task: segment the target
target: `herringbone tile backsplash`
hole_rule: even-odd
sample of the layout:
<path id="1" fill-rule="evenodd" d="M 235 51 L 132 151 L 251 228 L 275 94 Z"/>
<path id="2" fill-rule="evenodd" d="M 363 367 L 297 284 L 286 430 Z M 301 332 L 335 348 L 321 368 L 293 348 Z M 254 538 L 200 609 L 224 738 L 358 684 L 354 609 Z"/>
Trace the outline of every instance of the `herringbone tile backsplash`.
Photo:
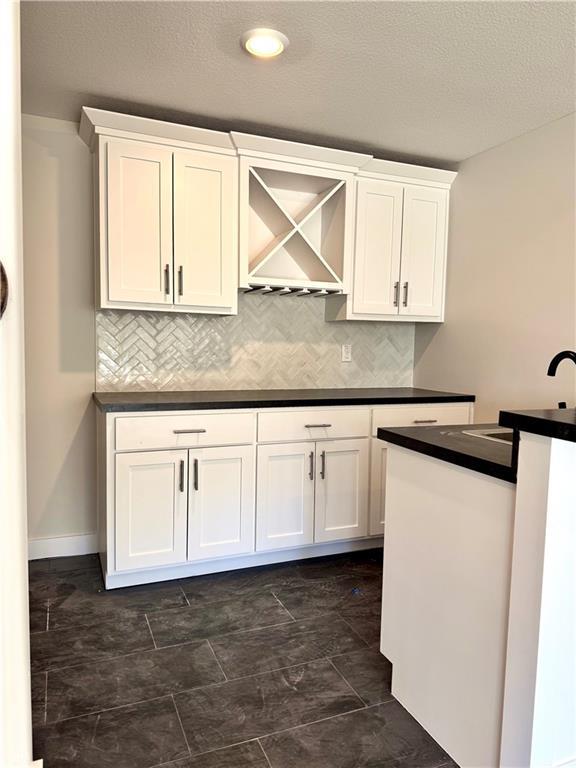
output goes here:
<path id="1" fill-rule="evenodd" d="M 97 391 L 217 389 L 255 389 L 396 386 L 411 386 L 413 372 L 414 324 L 369 322 L 325 323 L 324 318 L 324 300 L 310 298 L 246 295 L 240 294 L 238 316 L 181 315 L 147 312 L 99 311 L 96 318 L 97 354 Z M 341 363 L 341 346 L 344 342 L 352 344 L 352 363 Z"/>

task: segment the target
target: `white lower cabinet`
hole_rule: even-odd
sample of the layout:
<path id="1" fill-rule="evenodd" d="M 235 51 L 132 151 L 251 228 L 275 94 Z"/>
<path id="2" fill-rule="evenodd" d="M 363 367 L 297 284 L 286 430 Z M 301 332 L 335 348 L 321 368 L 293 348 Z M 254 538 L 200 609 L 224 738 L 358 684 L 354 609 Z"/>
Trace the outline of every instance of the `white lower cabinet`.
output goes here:
<path id="1" fill-rule="evenodd" d="M 116 571 L 163 566 L 186 562 L 187 498 L 186 478 L 187 468 L 187 451 L 157 451 L 153 452 L 127 453 L 116 454 Z"/>
<path id="2" fill-rule="evenodd" d="M 188 491 L 189 505 L 188 528 L 188 560 L 195 560 L 250 553 L 254 551 L 255 507 L 254 499 L 255 453 L 254 445 L 208 448 L 189 451 L 189 474 Z"/>
<path id="3" fill-rule="evenodd" d="M 367 439 L 351 440 L 329 441 L 316 444 L 317 467 L 316 476 L 315 521 L 315 542 L 323 542 L 367 536 L 368 522 L 368 504 L 369 444 Z"/>
<path id="4" fill-rule="evenodd" d="M 129 415 L 104 414 L 99 425 L 99 435 L 106 435 L 99 444 L 99 508 L 101 552 L 105 555 L 106 587 L 163 579 L 161 568 L 169 569 L 165 578 L 174 578 L 175 571 L 193 573 L 226 569 L 225 558 L 239 558 L 267 552 L 289 550 L 324 544 L 324 551 L 337 543 L 372 537 L 376 546 L 384 531 L 387 444 L 376 437 L 379 426 L 470 423 L 473 407 L 467 403 L 382 406 L 362 409 L 347 406 L 258 412 L 255 408 L 231 411 L 136 412 Z M 292 559 L 288 551 L 276 559 Z M 212 563 L 221 558 L 222 566 Z"/>
<path id="5" fill-rule="evenodd" d="M 257 480 L 257 549 L 261 551 L 312 544 L 314 540 L 314 486 L 315 444 L 310 442 L 263 445 L 258 446 Z"/>
<path id="6" fill-rule="evenodd" d="M 382 535 L 384 531 L 385 507 L 386 458 L 387 456 L 387 443 L 375 438 L 371 438 L 371 445 L 370 497 L 369 528 L 369 535 Z"/>
<path id="7" fill-rule="evenodd" d="M 258 447 L 257 532 L 257 549 L 262 551 L 366 536 L 368 515 L 368 439 L 348 440 L 262 445 Z"/>

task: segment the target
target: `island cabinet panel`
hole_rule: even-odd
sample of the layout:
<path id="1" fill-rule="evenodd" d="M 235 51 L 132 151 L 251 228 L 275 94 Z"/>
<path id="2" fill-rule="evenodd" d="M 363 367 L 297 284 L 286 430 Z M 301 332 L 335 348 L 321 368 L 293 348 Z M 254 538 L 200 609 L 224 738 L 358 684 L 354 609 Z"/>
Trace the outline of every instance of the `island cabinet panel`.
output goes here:
<path id="1" fill-rule="evenodd" d="M 233 157 L 193 151 L 176 151 L 174 155 L 174 241 L 175 303 L 183 307 L 225 307 L 232 308 L 236 303 L 237 280 L 237 160 Z"/>
<path id="2" fill-rule="evenodd" d="M 188 560 L 194 560 L 249 553 L 254 551 L 255 512 L 255 448 L 248 446 L 208 448 L 189 452 L 189 479 Z"/>
<path id="3" fill-rule="evenodd" d="M 315 542 L 321 542 L 367 536 L 368 506 L 369 443 L 366 439 L 354 440 L 329 441 L 317 444 L 316 452 L 317 458 L 315 518 Z"/>
<path id="4" fill-rule="evenodd" d="M 259 445 L 258 450 L 257 514 L 257 550 L 267 550 L 306 545 L 314 542 L 314 482 L 315 444 L 306 442 L 276 445 Z"/>
<path id="5" fill-rule="evenodd" d="M 107 294 L 110 302 L 137 302 L 142 304 L 163 306 L 173 304 L 170 284 L 172 273 L 172 152 L 167 148 L 135 141 L 112 141 L 106 145 L 107 159 L 106 188 L 108 237 L 107 250 L 108 283 Z"/>
<path id="6" fill-rule="evenodd" d="M 116 459 L 116 567 L 118 571 L 169 565 L 186 562 L 187 498 L 186 478 L 187 464 L 187 451 L 157 451 L 149 452 L 117 454 Z"/>

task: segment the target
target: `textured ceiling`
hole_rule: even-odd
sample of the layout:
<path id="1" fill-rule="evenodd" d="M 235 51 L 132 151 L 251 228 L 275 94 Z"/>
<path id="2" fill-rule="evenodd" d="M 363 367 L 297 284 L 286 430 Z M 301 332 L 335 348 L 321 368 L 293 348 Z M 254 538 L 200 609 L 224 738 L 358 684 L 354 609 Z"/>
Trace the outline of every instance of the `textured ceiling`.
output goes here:
<path id="1" fill-rule="evenodd" d="M 449 165 L 562 116 L 575 110 L 575 2 L 373 2 L 357 1 L 171 2 L 167 0 L 99 2 L 86 1 L 22 2 L 23 112 L 77 121 L 82 104 L 222 129 L 236 129 L 351 149 L 367 149 L 382 157 L 435 161 Z M 254 61 L 239 49 L 239 35 L 253 26 L 274 26 L 288 35 L 292 45 L 277 61 Z"/>

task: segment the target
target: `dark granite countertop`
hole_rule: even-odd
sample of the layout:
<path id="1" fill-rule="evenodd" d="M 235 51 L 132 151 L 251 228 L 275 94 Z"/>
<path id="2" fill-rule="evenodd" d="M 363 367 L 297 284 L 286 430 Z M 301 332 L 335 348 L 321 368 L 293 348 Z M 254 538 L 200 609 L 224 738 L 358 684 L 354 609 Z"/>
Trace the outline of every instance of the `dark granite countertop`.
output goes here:
<path id="1" fill-rule="evenodd" d="M 138 392 L 94 392 L 93 397 L 100 410 L 107 412 L 221 409 L 244 408 L 271 408 L 286 407 L 406 404 L 431 403 L 474 402 L 476 396 L 463 394 L 407 387 L 395 388 L 318 389 L 262 390 L 166 391 Z"/>
<path id="2" fill-rule="evenodd" d="M 455 426 L 380 428 L 377 431 L 378 438 L 390 443 L 469 469 L 513 483 L 516 483 L 516 468 L 517 444 L 495 441 L 475 436 L 464 434 L 464 431 L 498 429 L 498 425 L 492 424 L 484 425 L 468 424 Z"/>
<path id="3" fill-rule="evenodd" d="M 576 409 L 551 409 L 547 410 L 513 411 L 500 411 L 499 425 L 548 437 L 555 438 L 572 442 L 576 442 Z"/>

